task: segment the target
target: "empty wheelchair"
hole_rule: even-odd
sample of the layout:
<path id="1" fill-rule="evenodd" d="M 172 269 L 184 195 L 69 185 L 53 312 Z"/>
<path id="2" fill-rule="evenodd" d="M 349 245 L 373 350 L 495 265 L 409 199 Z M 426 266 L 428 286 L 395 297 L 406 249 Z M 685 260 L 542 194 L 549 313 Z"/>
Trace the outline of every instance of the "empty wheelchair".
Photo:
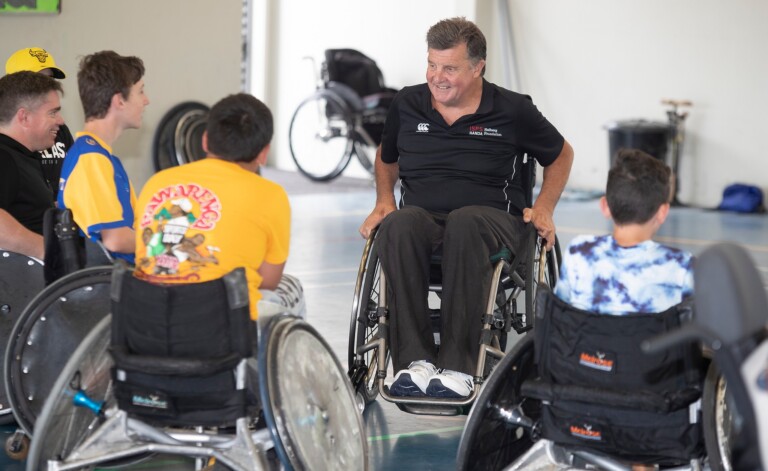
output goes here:
<path id="1" fill-rule="evenodd" d="M 536 325 L 500 363 L 486 383 L 469 416 L 459 447 L 457 461 L 459 470 L 506 469 L 510 470 L 543 469 L 554 465 L 579 469 L 630 470 L 633 464 L 654 465 L 661 469 L 698 470 L 706 463 L 703 425 L 714 416 L 716 407 L 701 400 L 714 385 L 707 373 L 708 363 L 697 343 L 687 342 L 649 356 L 641 347 L 643 341 L 678 328 L 694 317 L 692 303 L 688 300 L 659 314 L 601 315 L 580 310 L 568 305 L 545 288 L 539 291 Z"/>
<path id="2" fill-rule="evenodd" d="M 242 470 L 283 469 L 367 469 L 367 442 L 351 386 L 328 346 L 312 327 L 297 318 L 282 316 L 260 319 L 258 329 L 249 314 L 247 283 L 241 268 L 218 280 L 188 285 L 158 286 L 136 279 L 122 267 L 115 269 L 111 293 L 111 313 L 80 344 L 57 380 L 38 421 L 27 464 L 27 470 L 59 470 L 122 466 L 139 461 L 177 455 L 203 466 Z"/>
<path id="3" fill-rule="evenodd" d="M 373 159 L 371 155 L 379 144 L 387 110 L 397 90 L 385 87 L 382 73 L 373 60 L 358 51 L 351 49 L 330 49 L 325 51 L 325 60 L 322 65 L 316 92 L 301 102 L 292 117 L 289 132 L 289 142 L 292 157 L 300 172 L 312 180 L 328 181 L 340 176 L 354 155 L 365 169 L 373 174 Z"/>
<path id="4" fill-rule="evenodd" d="M 395 397 L 389 394 L 385 383 L 389 361 L 389 314 L 387 299 L 386 279 L 380 265 L 375 231 L 367 241 L 360 264 L 356 283 L 350 322 L 348 355 L 349 375 L 362 403 L 370 403 L 380 394 L 385 400 L 396 403 L 402 410 L 413 413 L 453 415 L 466 412 L 478 393 L 479 387 L 491 368 L 505 353 L 507 334 L 512 330 L 522 334 L 532 328 L 536 301 L 535 293 L 539 284 L 554 286 L 558 277 L 559 243 L 550 252 L 546 250 L 533 225 L 529 223 L 519 254 L 513 255 L 508 248 L 492 255 L 488 263 L 493 272 L 491 285 L 486 304 L 477 308 L 484 313 L 476 321 L 482 326 L 481 339 L 474 378 L 475 386 L 472 393 L 466 399 L 453 399 L 410 397 Z M 523 185 L 527 190 L 527 205 L 532 205 L 532 192 L 536 169 L 535 160 L 529 158 L 523 168 Z M 439 278 L 441 273 L 440 258 L 434 256 L 430 269 L 430 292 L 438 299 L 442 289 Z M 439 309 L 430 307 L 433 324 L 439 325 Z"/>

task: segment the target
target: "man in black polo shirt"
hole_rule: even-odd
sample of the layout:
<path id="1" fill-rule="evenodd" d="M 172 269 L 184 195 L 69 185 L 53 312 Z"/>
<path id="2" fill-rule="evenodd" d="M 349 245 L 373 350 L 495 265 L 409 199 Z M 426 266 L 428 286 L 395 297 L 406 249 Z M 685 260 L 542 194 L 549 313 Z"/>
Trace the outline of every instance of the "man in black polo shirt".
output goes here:
<path id="1" fill-rule="evenodd" d="M 480 319 L 491 282 L 492 267 L 487 260 L 503 246 L 517 249 L 526 223 L 532 223 L 551 249 L 555 240 L 554 209 L 568 178 L 573 159 L 573 148 L 534 106 L 530 97 L 506 90 L 484 80 L 486 40 L 477 26 L 461 17 L 439 21 L 427 33 L 428 54 L 427 83 L 402 89 L 390 107 L 376 161 L 377 200 L 375 207 L 359 230 L 365 238 L 381 223 L 377 240 L 381 262 L 391 289 L 390 306 L 392 359 L 396 374 L 390 393 L 403 396 L 467 397 L 471 392 L 480 336 Z M 430 254 L 442 249 L 443 292 L 441 310 L 441 345 L 438 353 L 426 313 Z M 522 160 L 527 153 L 545 167 L 541 191 L 532 208 L 526 208 L 521 173 Z M 398 178 L 401 182 L 400 209 L 396 207 L 393 189 Z"/>
<path id="2" fill-rule="evenodd" d="M 42 221 L 44 212 L 53 205 L 53 190 L 47 181 L 42 169 L 42 158 L 39 151 L 52 147 L 59 128 L 63 123 L 60 101 L 61 85 L 51 77 L 36 72 L 24 71 L 6 75 L 0 79 L 0 248 L 43 259 Z"/>

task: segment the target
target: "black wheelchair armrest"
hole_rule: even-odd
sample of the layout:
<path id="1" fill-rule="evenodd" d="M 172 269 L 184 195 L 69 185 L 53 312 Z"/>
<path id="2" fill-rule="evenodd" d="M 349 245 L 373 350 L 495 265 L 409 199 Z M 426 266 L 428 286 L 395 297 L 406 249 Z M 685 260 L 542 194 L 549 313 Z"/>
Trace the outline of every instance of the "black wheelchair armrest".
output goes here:
<path id="1" fill-rule="evenodd" d="M 232 369 L 238 364 L 242 357 L 236 353 L 231 353 L 223 357 L 207 359 L 199 358 L 187 358 L 163 357 L 131 354 L 120 348 L 112 347 L 110 351 L 117 369 L 148 374 L 186 377 L 211 375 Z"/>

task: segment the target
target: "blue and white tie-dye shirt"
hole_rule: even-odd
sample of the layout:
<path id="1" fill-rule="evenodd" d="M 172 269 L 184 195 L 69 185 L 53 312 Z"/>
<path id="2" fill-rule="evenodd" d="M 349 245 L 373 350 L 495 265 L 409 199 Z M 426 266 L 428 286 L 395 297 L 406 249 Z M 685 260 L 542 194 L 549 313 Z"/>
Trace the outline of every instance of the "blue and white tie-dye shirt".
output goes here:
<path id="1" fill-rule="evenodd" d="M 561 299 L 578 308 L 593 312 L 616 315 L 632 313 L 655 313 L 662 312 L 693 294 L 692 254 L 662 245 L 650 240 L 631 247 L 620 247 L 611 235 L 599 236 L 579 236 L 573 240 L 563 255 L 560 278 L 557 282 L 555 292 Z"/>

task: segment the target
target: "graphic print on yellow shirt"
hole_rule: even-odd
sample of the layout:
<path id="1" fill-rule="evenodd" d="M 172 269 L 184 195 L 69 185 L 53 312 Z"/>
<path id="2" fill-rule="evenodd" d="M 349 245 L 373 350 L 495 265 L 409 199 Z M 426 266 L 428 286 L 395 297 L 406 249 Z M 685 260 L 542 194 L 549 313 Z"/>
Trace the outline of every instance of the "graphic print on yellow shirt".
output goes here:
<path id="1" fill-rule="evenodd" d="M 200 271 L 210 264 L 219 264 L 216 253 L 221 250 L 207 241 L 206 232 L 213 230 L 221 216 L 221 204 L 219 198 L 211 191 L 194 184 L 170 186 L 154 193 L 147 205 L 140 222 L 141 240 L 146 248 L 145 256 L 137 260 L 137 268 L 141 269 L 150 281 L 191 283 L 202 281 Z"/>

